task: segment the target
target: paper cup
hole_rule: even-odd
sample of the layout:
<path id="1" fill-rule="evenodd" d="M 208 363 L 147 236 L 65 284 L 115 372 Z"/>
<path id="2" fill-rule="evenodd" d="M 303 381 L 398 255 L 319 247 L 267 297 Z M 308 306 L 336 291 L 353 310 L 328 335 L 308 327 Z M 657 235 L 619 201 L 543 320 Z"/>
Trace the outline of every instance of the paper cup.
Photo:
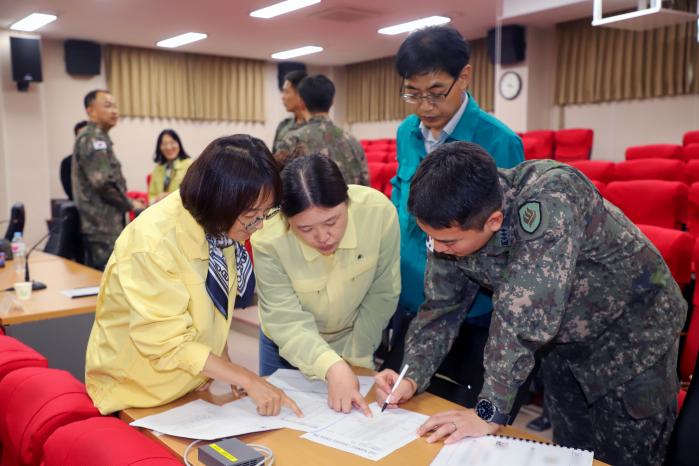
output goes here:
<path id="1" fill-rule="evenodd" d="M 28 300 L 31 298 L 32 288 L 32 282 L 19 282 L 14 284 L 14 288 L 16 293 L 17 298 L 21 300 Z"/>

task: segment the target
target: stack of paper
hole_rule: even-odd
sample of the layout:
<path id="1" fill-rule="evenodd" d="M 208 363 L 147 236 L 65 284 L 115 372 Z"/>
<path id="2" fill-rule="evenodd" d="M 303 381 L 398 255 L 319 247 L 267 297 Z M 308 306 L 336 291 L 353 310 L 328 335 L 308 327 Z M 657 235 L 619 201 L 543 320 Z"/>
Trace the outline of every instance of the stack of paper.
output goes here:
<path id="1" fill-rule="evenodd" d="M 307 378 L 298 370 L 283 369 L 279 369 L 266 379 L 272 384 L 285 391 L 298 391 L 308 393 L 313 393 L 327 396 L 328 392 L 327 384 L 321 380 L 311 380 Z M 374 381 L 373 377 L 369 376 L 358 376 L 360 388 L 360 393 L 365 397 L 373 385 Z"/>

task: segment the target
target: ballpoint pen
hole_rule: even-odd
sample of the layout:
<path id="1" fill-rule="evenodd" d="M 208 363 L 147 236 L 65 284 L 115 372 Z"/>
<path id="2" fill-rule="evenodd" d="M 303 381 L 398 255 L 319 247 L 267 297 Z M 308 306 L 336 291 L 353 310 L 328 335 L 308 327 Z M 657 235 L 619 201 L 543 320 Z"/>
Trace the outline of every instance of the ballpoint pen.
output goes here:
<path id="1" fill-rule="evenodd" d="M 398 378 L 394 384 L 391 391 L 384 402 L 381 411 L 383 413 L 389 403 L 389 401 L 397 387 L 399 386 L 403 379 L 406 373 L 409 366 L 407 363 L 403 368 Z"/>

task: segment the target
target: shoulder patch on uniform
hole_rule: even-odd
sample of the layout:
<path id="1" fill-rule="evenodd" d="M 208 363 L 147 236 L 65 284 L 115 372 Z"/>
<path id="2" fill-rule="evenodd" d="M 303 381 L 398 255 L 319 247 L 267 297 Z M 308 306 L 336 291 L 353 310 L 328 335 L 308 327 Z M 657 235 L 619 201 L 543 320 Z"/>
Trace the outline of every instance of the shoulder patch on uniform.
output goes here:
<path id="1" fill-rule="evenodd" d="M 532 202 L 528 202 L 520 206 L 518 211 L 519 217 L 519 222 L 522 229 L 529 234 L 534 234 L 541 224 L 542 217 L 541 212 L 541 206 L 539 202 L 534 201 Z"/>
<path id="2" fill-rule="evenodd" d="M 94 151 L 95 150 L 105 150 L 107 149 L 107 145 L 106 141 L 96 139 L 95 141 L 94 139 L 92 143 Z"/>

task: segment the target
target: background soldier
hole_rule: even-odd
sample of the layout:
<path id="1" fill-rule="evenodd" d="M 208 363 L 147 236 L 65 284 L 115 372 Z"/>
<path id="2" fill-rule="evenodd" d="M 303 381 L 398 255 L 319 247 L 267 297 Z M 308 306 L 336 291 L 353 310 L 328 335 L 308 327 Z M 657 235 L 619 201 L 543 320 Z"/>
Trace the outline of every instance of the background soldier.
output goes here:
<path id="1" fill-rule="evenodd" d="M 411 184 L 409 208 L 421 229 L 432 238 L 433 250 L 428 256 L 425 293 L 427 298 L 409 329 L 405 357 L 410 366 L 407 381 L 401 383 L 395 394 L 401 402 L 424 388 L 448 351 L 479 285 L 493 291 L 494 310 L 485 355 L 485 382 L 475 410 L 450 411 L 432 416 L 420 429 L 421 435 L 433 430 L 428 442 L 448 435 L 447 442 L 494 432 L 506 422 L 517 391 L 534 367 L 535 357 L 541 357 L 546 400 L 554 430 L 553 441 L 566 446 L 593 450 L 597 458 L 614 465 L 662 465 L 676 415 L 678 336 L 686 316 L 686 303 L 664 260 L 646 237 L 614 206 L 605 201 L 586 177 L 570 166 L 551 161 L 528 161 L 511 170 L 497 170 L 492 158 L 478 145 L 456 141 L 434 151 L 421 163 Z M 378 401 L 382 403 L 397 377 L 391 369 L 377 375 Z"/>
<path id="2" fill-rule="evenodd" d="M 350 134 L 334 124 L 329 118 L 328 113 L 332 105 L 335 93 L 334 83 L 325 76 L 320 74 L 306 77 L 298 84 L 298 91 L 309 113 L 310 117 L 306 123 L 297 129 L 289 131 L 286 136 L 277 146 L 275 157 L 283 166 L 291 158 L 316 153 L 320 153 L 327 156 L 336 162 L 347 184 L 355 184 L 369 186 L 369 178 L 367 161 L 361 144 Z"/>
<path id="3" fill-rule="evenodd" d="M 282 103 L 287 111 L 294 114 L 290 117 L 286 118 L 279 123 L 275 132 L 272 151 L 273 153 L 277 151 L 279 142 L 284 139 L 288 132 L 297 128 L 304 124 L 310 116 L 298 92 L 298 86 L 301 80 L 306 77 L 306 73 L 299 70 L 289 72 L 285 75 L 282 90 Z"/>
<path id="4" fill-rule="evenodd" d="M 87 263 L 92 267 L 103 270 L 110 256 L 117 238 L 125 225 L 125 213 L 133 209 L 141 209 L 145 206 L 139 201 L 130 201 L 126 195 L 126 184 L 119 162 L 116 158 L 112 148 L 113 144 L 107 132 L 117 124 L 118 112 L 113 96 L 106 90 L 95 90 L 85 95 L 84 102 L 89 122 L 75 141 L 71 171 L 72 187 L 75 204 L 80 214 L 82 232 L 88 251 Z"/>

